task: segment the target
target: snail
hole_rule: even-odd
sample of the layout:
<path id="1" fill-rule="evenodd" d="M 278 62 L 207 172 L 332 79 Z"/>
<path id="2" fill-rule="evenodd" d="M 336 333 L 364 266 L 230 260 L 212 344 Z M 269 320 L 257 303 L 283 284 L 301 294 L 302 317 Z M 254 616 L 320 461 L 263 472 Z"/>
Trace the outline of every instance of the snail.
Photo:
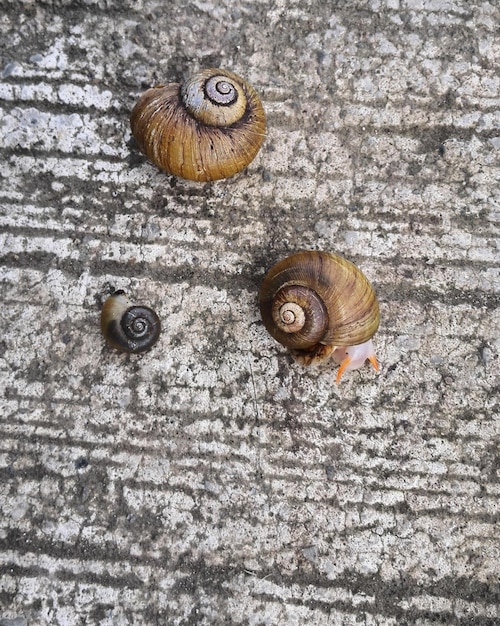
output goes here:
<path id="1" fill-rule="evenodd" d="M 254 158 L 262 145 L 266 126 L 265 113 L 259 97 L 253 87 L 236 74 L 222 69 L 207 69 L 193 75 L 182 84 L 175 83 L 155 86 L 144 92 L 132 111 L 130 120 L 132 133 L 141 151 L 160 168 L 176 176 L 200 182 L 211 181 L 232 176 L 246 167 Z"/>
<path id="2" fill-rule="evenodd" d="M 274 339 L 291 350 L 294 357 L 304 365 L 320 362 L 330 357 L 340 365 L 336 379 L 337 384 L 345 371 L 360 368 L 368 359 L 377 372 L 379 368 L 371 339 L 378 328 L 380 319 L 379 306 L 374 290 L 365 275 L 353 263 L 338 255 L 325 252 L 304 251 L 292 255 L 275 264 L 265 276 L 259 293 L 260 309 L 264 325 Z"/>
<path id="3" fill-rule="evenodd" d="M 160 320 L 155 312 L 150 307 L 133 305 L 123 290 L 118 290 L 108 297 L 103 306 L 101 313 L 101 331 L 109 345 L 121 351 L 133 353 L 140 353 L 149 350 L 158 340 L 161 330 Z"/>

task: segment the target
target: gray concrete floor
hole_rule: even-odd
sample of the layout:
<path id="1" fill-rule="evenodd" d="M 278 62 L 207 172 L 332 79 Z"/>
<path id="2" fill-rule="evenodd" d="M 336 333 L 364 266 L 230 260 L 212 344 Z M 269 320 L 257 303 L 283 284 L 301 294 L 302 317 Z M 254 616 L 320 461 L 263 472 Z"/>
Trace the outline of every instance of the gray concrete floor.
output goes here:
<path id="1" fill-rule="evenodd" d="M 281 0 L 194 2 L 147 0 L 1 1 L 1 289 L 3 316 L 1 341 L 0 626 L 89 626 L 221 624 L 459 625 L 492 626 L 499 623 L 499 386 L 500 10 L 498 0 Z M 248 78 L 261 94 L 268 117 L 268 133 L 261 152 L 247 170 L 232 179 L 210 184 L 190 183 L 164 175 L 139 154 L 130 139 L 128 115 L 140 92 L 153 83 L 179 80 L 189 72 L 208 66 L 223 66 Z M 334 364 L 304 370 L 263 330 L 256 295 L 265 271 L 283 255 L 305 248 L 336 251 L 356 262 L 372 280 L 381 301 L 382 325 L 374 340 L 382 368 L 378 377 L 369 367 L 350 373 L 336 387 Z M 145 356 L 126 356 L 105 347 L 98 325 L 101 302 L 114 287 L 157 309 L 165 325 L 159 344 Z"/>

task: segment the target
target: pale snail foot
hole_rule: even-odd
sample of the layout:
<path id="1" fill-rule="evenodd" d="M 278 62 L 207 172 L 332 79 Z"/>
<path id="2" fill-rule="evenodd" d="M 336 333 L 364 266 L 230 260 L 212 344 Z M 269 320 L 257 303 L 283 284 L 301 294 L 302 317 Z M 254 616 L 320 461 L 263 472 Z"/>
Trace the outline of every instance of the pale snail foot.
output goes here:
<path id="1" fill-rule="evenodd" d="M 294 359 L 300 364 L 305 366 L 316 365 L 326 360 L 331 357 L 340 366 L 337 373 L 336 380 L 337 385 L 345 372 L 357 369 L 363 366 L 367 360 L 371 363 L 374 369 L 379 372 L 379 365 L 374 351 L 373 342 L 370 340 L 356 346 L 338 347 L 330 345 L 318 344 L 307 350 L 291 350 Z"/>
<path id="2" fill-rule="evenodd" d="M 356 346 L 340 347 L 333 348 L 332 356 L 333 360 L 340 365 L 336 378 L 336 383 L 338 384 L 344 372 L 350 371 L 362 367 L 368 359 L 376 371 L 379 372 L 379 365 L 374 351 L 373 342 L 370 340 Z"/>

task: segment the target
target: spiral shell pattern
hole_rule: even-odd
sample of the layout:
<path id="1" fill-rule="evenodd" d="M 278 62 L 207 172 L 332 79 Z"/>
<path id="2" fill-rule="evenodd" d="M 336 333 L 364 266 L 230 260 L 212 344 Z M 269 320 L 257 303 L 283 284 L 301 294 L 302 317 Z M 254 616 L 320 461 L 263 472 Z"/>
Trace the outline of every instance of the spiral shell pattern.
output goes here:
<path id="1" fill-rule="evenodd" d="M 123 291 L 119 290 L 110 296 L 104 304 L 101 313 L 101 330 L 108 343 L 113 347 L 119 350 L 132 353 L 140 353 L 149 350 L 158 340 L 161 330 L 161 324 L 156 312 L 147 306 L 133 305 Z"/>
<path id="2" fill-rule="evenodd" d="M 314 290 L 306 286 L 295 284 L 286 284 L 275 293 L 270 309 L 266 307 L 262 317 L 267 328 L 268 314 L 272 316 L 272 336 L 286 347 L 300 349 L 315 345 L 321 341 L 326 331 L 328 316 L 324 303 Z"/>
<path id="3" fill-rule="evenodd" d="M 284 346 L 298 350 L 307 350 L 319 344 L 335 346 L 354 346 L 368 341 L 377 331 L 380 319 L 379 306 L 374 290 L 365 275 L 354 264 L 340 256 L 326 252 L 304 251 L 290 256 L 274 265 L 265 276 L 259 295 L 261 314 L 265 327 L 274 338 Z M 304 322 L 295 329 L 294 325 L 299 316 L 298 309 L 302 309 Z M 287 311 L 288 322 L 283 319 L 282 311 Z"/>
<path id="4" fill-rule="evenodd" d="M 161 85 L 147 90 L 141 97 L 132 111 L 130 122 L 133 135 L 139 147 L 157 166 L 171 174 L 184 178 L 202 182 L 225 178 L 233 175 L 245 168 L 255 157 L 263 142 L 266 125 L 265 114 L 259 97 L 253 87 L 236 74 L 222 69 L 206 69 L 192 76 L 183 85 L 175 84 Z"/>

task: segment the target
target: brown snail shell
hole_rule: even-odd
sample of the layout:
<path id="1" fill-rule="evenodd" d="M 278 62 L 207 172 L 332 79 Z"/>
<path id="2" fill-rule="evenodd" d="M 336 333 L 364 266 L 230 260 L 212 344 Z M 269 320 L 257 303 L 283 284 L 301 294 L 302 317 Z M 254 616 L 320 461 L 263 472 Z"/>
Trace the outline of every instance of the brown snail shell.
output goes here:
<path id="1" fill-rule="evenodd" d="M 150 349 L 158 340 L 161 330 L 161 323 L 155 311 L 146 306 L 133 304 L 122 290 L 118 290 L 108 297 L 103 306 L 101 313 L 101 331 L 108 344 L 121 351 L 133 353 L 141 353 Z"/>
<path id="2" fill-rule="evenodd" d="M 344 371 L 358 367 L 368 358 L 378 370 L 371 339 L 378 329 L 380 318 L 379 305 L 374 291 L 369 281 L 359 268 L 341 256 L 325 252 L 304 251 L 292 255 L 275 264 L 266 275 L 259 293 L 260 309 L 264 325 L 275 340 L 292 350 L 295 357 L 306 365 L 331 357 L 342 362 L 338 380 Z M 355 345 L 358 349 L 349 351 Z"/>
<path id="3" fill-rule="evenodd" d="M 259 97 L 253 87 L 236 74 L 223 69 L 206 69 L 192 76 L 182 85 L 175 83 L 153 87 L 143 94 L 133 109 L 130 120 L 133 135 L 142 152 L 160 168 L 173 175 L 200 182 L 210 181 L 230 177 L 243 169 L 254 159 L 263 142 L 266 125 L 265 114 Z"/>

